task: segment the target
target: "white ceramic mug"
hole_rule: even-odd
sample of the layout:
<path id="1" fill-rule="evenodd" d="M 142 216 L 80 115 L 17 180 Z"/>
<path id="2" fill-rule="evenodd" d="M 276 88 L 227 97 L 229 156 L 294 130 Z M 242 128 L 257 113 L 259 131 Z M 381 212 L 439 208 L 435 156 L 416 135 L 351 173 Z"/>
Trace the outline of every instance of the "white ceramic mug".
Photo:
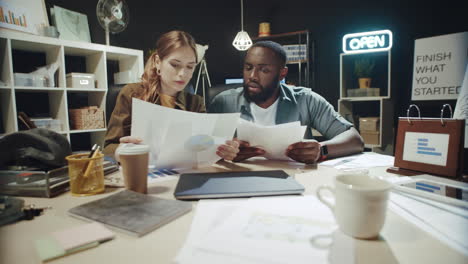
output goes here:
<path id="1" fill-rule="evenodd" d="M 341 230 L 346 234 L 356 238 L 368 239 L 377 237 L 384 224 L 386 214 L 389 191 L 392 186 L 389 182 L 383 180 L 363 173 L 349 173 L 336 176 L 334 180 L 335 188 L 325 185 L 318 188 L 316 193 L 319 200 L 329 207 L 333 211 L 336 220 Z M 322 197 L 322 192 L 327 190 L 334 194 L 334 205 Z"/>

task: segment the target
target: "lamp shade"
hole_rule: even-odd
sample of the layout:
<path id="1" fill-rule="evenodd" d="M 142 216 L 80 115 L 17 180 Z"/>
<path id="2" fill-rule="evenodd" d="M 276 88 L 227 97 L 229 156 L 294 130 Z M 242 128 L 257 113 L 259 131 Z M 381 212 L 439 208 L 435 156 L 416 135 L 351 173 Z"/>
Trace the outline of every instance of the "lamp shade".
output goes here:
<path id="1" fill-rule="evenodd" d="M 197 56 L 198 59 L 197 64 L 199 63 L 203 60 L 205 53 L 209 46 L 208 45 L 204 45 L 196 44 L 196 48 Z"/>
<path id="2" fill-rule="evenodd" d="M 235 48 L 241 51 L 247 50 L 252 44 L 252 41 L 249 36 L 247 32 L 242 30 L 243 31 L 238 32 L 232 44 Z"/>

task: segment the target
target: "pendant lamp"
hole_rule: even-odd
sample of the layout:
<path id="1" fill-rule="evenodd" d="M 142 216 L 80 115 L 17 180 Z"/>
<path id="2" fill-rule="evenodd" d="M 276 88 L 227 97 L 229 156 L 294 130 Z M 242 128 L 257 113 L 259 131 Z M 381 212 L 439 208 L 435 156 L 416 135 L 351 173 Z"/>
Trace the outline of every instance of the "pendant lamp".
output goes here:
<path id="1" fill-rule="evenodd" d="M 241 0 L 241 31 L 238 32 L 232 44 L 235 48 L 241 51 L 247 50 L 252 44 L 252 40 L 250 38 L 248 34 L 243 28 L 243 0 Z"/>

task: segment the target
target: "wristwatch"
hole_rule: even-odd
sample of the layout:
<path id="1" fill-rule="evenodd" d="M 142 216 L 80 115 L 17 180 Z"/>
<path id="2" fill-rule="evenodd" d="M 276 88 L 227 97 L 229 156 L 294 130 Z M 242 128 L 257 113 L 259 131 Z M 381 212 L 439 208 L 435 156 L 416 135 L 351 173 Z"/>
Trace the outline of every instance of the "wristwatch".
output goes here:
<path id="1" fill-rule="evenodd" d="M 327 145 L 324 145 L 320 144 L 320 159 L 319 157 L 318 161 L 323 161 L 327 159 L 328 153 L 328 149 Z"/>

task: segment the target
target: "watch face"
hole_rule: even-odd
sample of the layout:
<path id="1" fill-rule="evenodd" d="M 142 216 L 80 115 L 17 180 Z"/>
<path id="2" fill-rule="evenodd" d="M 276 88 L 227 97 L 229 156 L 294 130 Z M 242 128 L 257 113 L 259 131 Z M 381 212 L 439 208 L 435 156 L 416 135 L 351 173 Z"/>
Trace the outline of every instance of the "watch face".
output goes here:
<path id="1" fill-rule="evenodd" d="M 321 155 L 323 156 L 327 156 L 328 154 L 328 149 L 326 145 L 321 145 Z"/>

